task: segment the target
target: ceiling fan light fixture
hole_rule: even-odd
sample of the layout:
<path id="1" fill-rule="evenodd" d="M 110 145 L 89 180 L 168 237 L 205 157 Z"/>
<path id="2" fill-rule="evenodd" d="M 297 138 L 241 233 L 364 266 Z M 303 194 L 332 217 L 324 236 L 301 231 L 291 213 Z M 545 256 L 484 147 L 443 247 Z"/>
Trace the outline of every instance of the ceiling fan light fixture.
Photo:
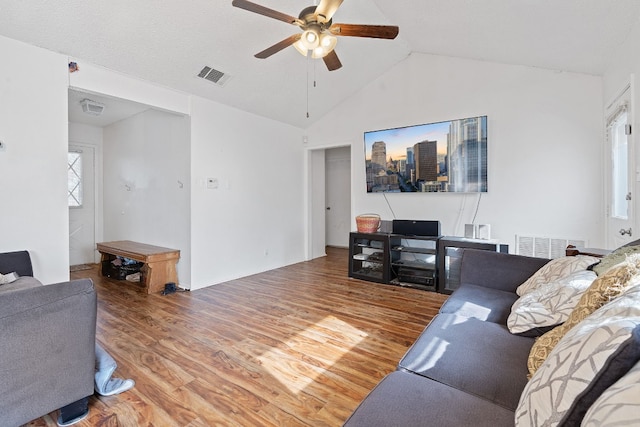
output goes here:
<path id="1" fill-rule="evenodd" d="M 308 51 L 304 45 L 301 40 L 296 41 L 293 45 L 298 52 L 302 55 L 306 57 L 308 55 Z"/>
<path id="2" fill-rule="evenodd" d="M 319 47 L 322 48 L 322 53 L 323 51 L 322 57 L 326 56 L 329 53 L 334 49 L 337 43 L 337 37 L 323 32 L 320 36 L 320 40 Z"/>
<path id="3" fill-rule="evenodd" d="M 248 0 L 233 0 L 232 5 L 239 8 L 293 25 L 299 28 L 303 32 L 292 35 L 285 39 L 254 55 L 257 59 L 264 59 L 292 45 L 304 57 L 322 58 L 328 70 L 333 71 L 343 67 L 334 49 L 337 39 L 332 35 L 354 37 L 362 37 L 382 39 L 395 39 L 399 31 L 398 26 L 380 25 L 342 24 L 333 24 L 333 15 L 345 0 L 325 0 L 315 1 L 316 5 L 307 7 L 302 10 L 297 18 L 293 16 L 259 5 Z"/>
<path id="4" fill-rule="evenodd" d="M 303 43 L 302 38 L 297 42 L 293 44 L 297 51 L 302 55 L 306 57 L 310 54 L 312 58 L 316 59 L 323 58 L 332 51 L 333 51 L 337 43 L 337 38 L 329 34 L 321 33 L 318 39 L 319 41 L 316 47 L 312 48 L 307 48 L 307 44 Z"/>
<path id="5" fill-rule="evenodd" d="M 315 28 L 311 28 L 304 31 L 300 40 L 303 46 L 308 50 L 312 50 L 316 48 L 320 43 L 320 34 Z"/>
<path id="6" fill-rule="evenodd" d="M 315 33 L 316 32 L 311 31 L 307 31 L 305 35 L 305 37 L 306 41 L 310 44 L 315 44 L 318 38 Z"/>

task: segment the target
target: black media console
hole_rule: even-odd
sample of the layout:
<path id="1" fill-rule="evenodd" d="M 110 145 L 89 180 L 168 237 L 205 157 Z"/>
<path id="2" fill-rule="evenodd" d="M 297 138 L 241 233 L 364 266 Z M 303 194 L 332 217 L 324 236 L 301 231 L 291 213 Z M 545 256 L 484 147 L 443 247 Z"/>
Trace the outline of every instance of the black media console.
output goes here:
<path id="1" fill-rule="evenodd" d="M 508 245 L 486 240 L 444 236 L 440 235 L 440 225 L 438 221 L 420 221 L 400 220 L 397 225 L 395 220 L 392 233 L 367 233 L 351 232 L 349 240 L 349 277 L 381 283 L 403 286 L 444 293 L 452 293 L 459 286 L 459 263 L 463 248 L 470 248 L 508 253 Z M 432 235 L 414 235 L 411 231 L 437 233 Z M 402 231 L 409 234 L 401 234 L 396 231 Z"/>

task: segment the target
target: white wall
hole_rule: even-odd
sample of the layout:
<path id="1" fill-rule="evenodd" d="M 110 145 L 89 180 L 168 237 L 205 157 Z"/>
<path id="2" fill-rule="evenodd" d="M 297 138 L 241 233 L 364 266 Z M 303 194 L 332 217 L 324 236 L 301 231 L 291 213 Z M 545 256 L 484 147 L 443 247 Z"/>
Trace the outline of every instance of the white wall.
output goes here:
<path id="1" fill-rule="evenodd" d="M 192 237 L 192 289 L 218 283 L 304 260 L 304 221 L 303 186 L 304 180 L 302 130 L 237 110 L 194 96 L 191 105 L 191 159 L 192 181 L 191 211 Z M 219 184 L 218 189 L 206 189 L 206 178 L 216 178 Z"/>
<path id="2" fill-rule="evenodd" d="M 104 241 L 131 240 L 159 246 L 179 249 L 182 255 L 177 266 L 180 285 L 189 288 L 190 280 L 190 164 L 189 117 L 151 110 L 115 123 L 104 128 Z"/>
<path id="3" fill-rule="evenodd" d="M 69 87 L 78 90 L 100 94 L 128 100 L 152 106 L 156 109 L 183 114 L 189 114 L 189 98 L 186 94 L 179 91 L 163 87 L 153 83 L 120 73 L 74 58 L 69 58 L 79 64 L 79 71 L 69 75 Z"/>
<path id="4" fill-rule="evenodd" d="M 513 253 L 516 234 L 565 238 L 581 238 L 596 246 L 603 244 L 603 224 L 601 148 L 602 134 L 602 80 L 594 76 L 415 53 L 339 106 L 307 129 L 310 148 L 350 141 L 352 145 L 352 192 L 354 211 L 352 216 L 367 212 L 378 212 L 384 220 L 393 218 L 382 194 L 366 194 L 363 132 L 367 131 L 483 115 L 488 115 L 488 136 L 489 192 L 482 195 L 476 222 L 491 224 L 493 237 L 509 245 Z M 444 235 L 463 235 L 465 223 L 472 221 L 479 195 L 415 194 L 387 194 L 388 199 L 397 217 L 403 219 L 436 219 L 441 221 Z"/>
<path id="5" fill-rule="evenodd" d="M 67 85 L 68 73 L 66 57 L 0 36 L 0 138 L 7 148 L 0 155 L 0 251 L 29 250 L 32 258 L 35 276 L 45 283 L 50 283 L 67 280 L 69 275 L 67 184 L 67 154 L 68 140 L 67 117 Z"/>

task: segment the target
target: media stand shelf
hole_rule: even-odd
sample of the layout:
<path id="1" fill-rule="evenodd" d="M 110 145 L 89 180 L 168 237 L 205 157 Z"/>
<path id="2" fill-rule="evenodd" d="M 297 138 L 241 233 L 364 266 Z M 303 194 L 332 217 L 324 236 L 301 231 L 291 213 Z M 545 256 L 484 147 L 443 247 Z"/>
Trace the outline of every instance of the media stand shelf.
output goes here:
<path id="1" fill-rule="evenodd" d="M 474 239 L 459 237 L 446 236 L 439 239 L 438 246 L 439 255 L 438 266 L 439 275 L 438 292 L 450 294 L 460 286 L 460 268 L 462 253 L 464 249 L 490 250 L 489 251 L 508 253 L 508 245 L 499 243 L 495 241 L 479 239 Z"/>
<path id="2" fill-rule="evenodd" d="M 435 291 L 437 283 L 437 242 L 440 236 L 410 236 L 404 235 L 390 234 L 390 262 L 391 266 L 390 283 L 396 285 L 419 288 L 419 289 Z"/>
<path id="3" fill-rule="evenodd" d="M 459 272 L 462 253 L 465 248 L 508 253 L 508 245 L 498 243 L 494 241 L 446 236 L 414 236 L 398 234 L 351 232 L 349 240 L 349 277 L 380 283 L 396 285 L 443 293 L 452 293 L 459 285 Z"/>
<path id="4" fill-rule="evenodd" d="M 349 244 L 349 277 L 381 283 L 388 283 L 390 279 L 389 258 L 389 235 L 382 233 L 350 233 Z"/>

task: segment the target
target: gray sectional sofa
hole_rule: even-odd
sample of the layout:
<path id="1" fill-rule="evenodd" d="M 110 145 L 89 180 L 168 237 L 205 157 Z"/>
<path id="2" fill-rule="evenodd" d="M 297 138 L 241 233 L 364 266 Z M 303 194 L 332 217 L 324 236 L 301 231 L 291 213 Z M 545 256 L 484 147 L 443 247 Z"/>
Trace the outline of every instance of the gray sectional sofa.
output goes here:
<path id="1" fill-rule="evenodd" d="M 33 275 L 31 260 L 28 251 L 0 253 L 0 274 L 16 273 L 21 277 L 15 282 L 0 285 L 0 424 L 9 427 L 18 426 L 61 408 L 59 422 L 64 424 L 86 413 L 88 398 L 94 391 L 95 355 L 95 337 L 97 301 L 93 283 L 86 279 L 47 285 L 42 285 Z"/>
<path id="2" fill-rule="evenodd" d="M 535 338 L 512 335 L 505 324 L 512 305 L 518 298 L 515 289 L 550 260 L 468 249 L 462 254 L 460 287 L 454 292 L 398 364 L 397 370 L 386 376 L 369 394 L 344 424 L 349 427 L 362 426 L 377 426 L 513 426 L 515 410 L 527 381 L 527 359 Z"/>

